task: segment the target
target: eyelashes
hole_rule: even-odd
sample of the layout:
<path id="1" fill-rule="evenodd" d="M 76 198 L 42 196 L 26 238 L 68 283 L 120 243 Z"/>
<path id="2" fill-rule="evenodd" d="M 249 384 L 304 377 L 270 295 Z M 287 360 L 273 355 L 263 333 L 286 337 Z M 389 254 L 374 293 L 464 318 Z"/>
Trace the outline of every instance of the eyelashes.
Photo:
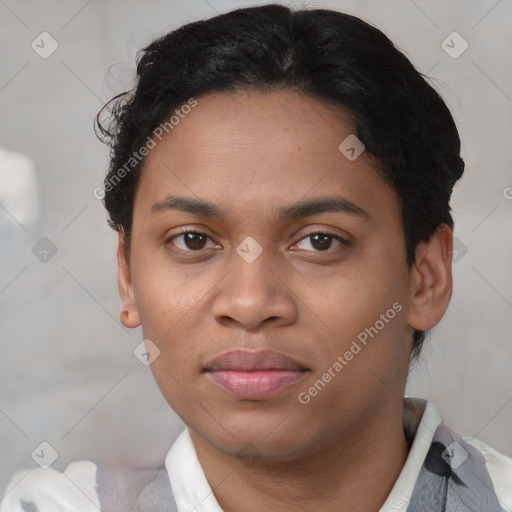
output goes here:
<path id="1" fill-rule="evenodd" d="M 188 230 L 173 236 L 166 240 L 166 244 L 171 244 L 175 245 L 174 240 L 182 238 L 182 242 L 191 243 L 194 248 L 189 251 L 190 247 L 184 246 L 177 249 L 188 252 L 198 252 L 203 248 L 201 243 L 208 239 L 212 240 L 207 234 L 192 230 Z M 199 247 L 196 246 L 199 245 Z"/>
<path id="2" fill-rule="evenodd" d="M 342 237 L 327 230 L 316 230 L 305 234 L 294 246 L 308 241 L 311 249 L 300 249 L 309 252 L 320 253 L 331 253 L 335 252 L 339 249 L 350 245 L 350 241 Z M 164 244 L 173 246 L 173 250 L 192 253 L 198 253 L 202 252 L 206 249 L 216 249 L 222 247 L 214 243 L 214 247 L 207 247 L 208 241 L 214 242 L 206 233 L 193 230 L 187 230 L 169 237 Z M 333 242 L 338 246 L 333 250 L 332 248 Z"/>
<path id="3" fill-rule="evenodd" d="M 333 252 L 335 251 L 330 251 L 331 247 L 331 242 L 334 241 L 338 243 L 338 247 L 349 246 L 349 241 L 343 238 L 338 235 L 325 231 L 316 231 L 305 235 L 298 243 L 300 243 L 309 239 L 311 246 L 316 248 L 313 244 L 319 244 L 320 248 L 314 252 Z M 328 247 L 322 247 L 325 243 L 326 239 L 329 242 Z"/>

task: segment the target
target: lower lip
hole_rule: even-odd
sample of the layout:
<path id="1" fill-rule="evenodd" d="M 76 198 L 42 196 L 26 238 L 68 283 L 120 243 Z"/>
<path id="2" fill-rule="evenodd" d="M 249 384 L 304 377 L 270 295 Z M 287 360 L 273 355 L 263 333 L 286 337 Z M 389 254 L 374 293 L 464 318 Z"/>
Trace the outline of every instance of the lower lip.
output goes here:
<path id="1" fill-rule="evenodd" d="M 264 370 L 256 371 L 220 370 L 208 372 L 212 380 L 229 394 L 241 399 L 252 400 L 263 400 L 271 397 L 300 380 L 307 372 L 303 371 L 285 370 Z"/>

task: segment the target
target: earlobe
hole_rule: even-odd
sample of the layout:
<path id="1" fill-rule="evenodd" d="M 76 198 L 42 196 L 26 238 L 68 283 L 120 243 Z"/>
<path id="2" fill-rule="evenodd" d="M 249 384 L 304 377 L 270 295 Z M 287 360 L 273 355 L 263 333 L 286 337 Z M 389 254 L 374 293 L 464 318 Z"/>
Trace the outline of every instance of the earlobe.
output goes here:
<path id="1" fill-rule="evenodd" d="M 445 224 L 441 224 L 428 241 L 420 243 L 416 249 L 416 261 L 411 271 L 410 295 L 411 299 L 407 320 L 408 325 L 413 328 L 424 331 L 431 329 L 441 320 L 445 313 L 451 299 L 452 289 L 451 259 L 453 242 L 453 231 Z"/>
<path id="2" fill-rule="evenodd" d="M 140 320 L 138 311 L 135 300 L 130 265 L 126 258 L 124 245 L 125 241 L 124 233 L 121 230 L 119 233 L 117 253 L 118 271 L 118 284 L 119 292 L 122 303 L 120 318 L 121 323 L 126 327 L 133 328 L 140 326 Z"/>

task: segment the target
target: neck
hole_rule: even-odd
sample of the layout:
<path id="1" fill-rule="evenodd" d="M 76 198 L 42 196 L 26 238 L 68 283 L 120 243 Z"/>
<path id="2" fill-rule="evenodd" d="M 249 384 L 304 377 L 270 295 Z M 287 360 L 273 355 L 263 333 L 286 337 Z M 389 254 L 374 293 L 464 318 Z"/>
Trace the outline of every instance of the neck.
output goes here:
<path id="1" fill-rule="evenodd" d="M 401 471 L 408 455 L 408 447 L 403 429 L 402 415 L 395 411 L 377 419 L 363 429 L 335 440 L 321 450 L 303 458 L 283 461 L 259 459 L 247 465 L 235 457 L 222 453 L 192 431 L 190 432 L 199 460 L 217 500 L 224 512 L 246 512 L 316 510 L 343 512 L 356 510 L 377 512 L 385 501 Z"/>

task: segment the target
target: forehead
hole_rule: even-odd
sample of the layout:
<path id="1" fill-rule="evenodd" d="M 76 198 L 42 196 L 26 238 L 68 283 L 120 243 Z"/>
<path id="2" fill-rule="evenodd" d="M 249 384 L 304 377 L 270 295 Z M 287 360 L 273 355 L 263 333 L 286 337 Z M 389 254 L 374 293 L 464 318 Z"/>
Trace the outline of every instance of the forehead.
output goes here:
<path id="1" fill-rule="evenodd" d="M 275 220 L 278 208 L 300 200 L 337 195 L 364 209 L 377 213 L 380 208 L 397 214 L 397 198 L 393 191 L 378 174 L 370 156 L 364 152 L 352 161 L 338 148 L 342 142 L 355 134 L 355 123 L 349 112 L 331 107 L 317 100 L 292 92 L 252 93 L 234 94 L 213 93 L 198 98 L 197 103 L 147 155 L 138 187 L 135 208 L 137 214 L 146 216 L 155 211 L 154 205 L 164 202 L 171 195 L 205 200 L 213 204 L 221 205 L 223 213 L 245 223 L 267 218 Z"/>

